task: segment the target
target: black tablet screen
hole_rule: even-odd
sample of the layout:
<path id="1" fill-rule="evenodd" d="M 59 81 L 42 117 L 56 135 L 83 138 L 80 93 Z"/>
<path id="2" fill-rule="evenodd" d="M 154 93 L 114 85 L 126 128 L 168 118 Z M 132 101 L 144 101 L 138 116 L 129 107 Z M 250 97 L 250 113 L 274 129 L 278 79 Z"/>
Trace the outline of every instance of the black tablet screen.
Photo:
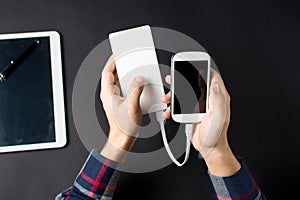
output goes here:
<path id="1" fill-rule="evenodd" d="M 53 108 L 52 93 L 51 67 L 50 50 L 50 44 L 49 37 L 42 37 L 38 38 L 35 38 L 0 40 L 0 72 L 12 61 L 16 59 L 37 39 L 41 42 L 36 49 L 28 55 L 24 61 L 7 77 L 5 81 L 0 82 L 0 146 L 5 146 L 25 144 L 31 144 L 49 142 L 55 141 L 54 112 Z"/>

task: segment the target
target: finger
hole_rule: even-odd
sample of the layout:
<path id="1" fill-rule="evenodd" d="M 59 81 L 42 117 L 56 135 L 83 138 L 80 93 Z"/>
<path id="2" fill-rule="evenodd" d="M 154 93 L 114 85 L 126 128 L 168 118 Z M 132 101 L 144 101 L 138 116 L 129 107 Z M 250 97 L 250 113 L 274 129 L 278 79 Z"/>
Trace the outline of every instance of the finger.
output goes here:
<path id="1" fill-rule="evenodd" d="M 115 62 L 113 56 L 110 56 L 110 57 L 106 63 L 106 64 L 102 72 L 102 74 L 105 73 L 113 73 L 115 70 Z"/>
<path id="2" fill-rule="evenodd" d="M 167 75 L 165 78 L 165 81 L 169 84 L 171 84 L 171 75 Z"/>
<path id="3" fill-rule="evenodd" d="M 170 107 L 168 107 L 163 114 L 163 118 L 168 119 L 172 116 L 171 115 Z"/>
<path id="4" fill-rule="evenodd" d="M 201 89 L 206 88 L 206 83 L 203 78 L 201 73 L 198 73 L 198 84 Z"/>
<path id="5" fill-rule="evenodd" d="M 112 95 L 120 95 L 120 89 L 116 84 L 118 80 L 116 77 L 117 77 L 115 69 L 115 63 L 113 57 L 111 56 L 108 60 L 102 72 L 101 81 L 101 90 L 100 97 L 103 101 L 106 97 L 108 97 Z"/>
<path id="6" fill-rule="evenodd" d="M 107 87 L 109 85 L 110 85 L 114 84 L 115 80 L 115 77 L 113 73 L 114 73 L 115 69 L 115 63 L 113 57 L 111 56 L 107 62 L 102 72 L 101 81 L 101 85 Z"/>
<path id="7" fill-rule="evenodd" d="M 211 76 L 215 75 L 220 74 L 219 72 L 212 68 L 211 67 L 210 72 Z"/>
<path id="8" fill-rule="evenodd" d="M 211 68 L 210 75 L 211 79 L 210 81 L 210 85 L 215 85 L 213 84 L 219 83 L 220 89 L 222 90 L 223 94 L 224 94 L 229 98 L 230 98 L 225 86 L 225 85 L 221 76 L 216 70 L 212 69 Z M 211 86 L 210 89 L 212 89 Z"/>
<path id="9" fill-rule="evenodd" d="M 145 79 L 141 76 L 138 76 L 133 80 L 129 89 L 128 95 L 126 99 L 127 99 L 130 106 L 134 108 L 133 112 L 140 108 L 140 104 L 139 102 L 142 91 L 143 91 Z"/>
<path id="10" fill-rule="evenodd" d="M 221 87 L 221 88 L 226 90 L 223 80 L 221 76 L 216 70 L 212 69 L 211 69 L 210 73 L 211 79 L 211 84 L 214 82 L 219 82 L 219 83 Z"/>
<path id="11" fill-rule="evenodd" d="M 162 102 L 167 104 L 170 103 L 171 97 L 171 92 L 168 92 L 167 94 L 161 97 L 161 100 Z"/>
<path id="12" fill-rule="evenodd" d="M 116 71 L 113 72 L 114 78 L 114 84 L 116 84 L 116 86 L 119 82 L 119 80 L 118 75 Z"/>
<path id="13" fill-rule="evenodd" d="M 100 98 L 103 102 L 107 99 L 110 99 L 112 95 L 115 96 L 120 96 L 120 88 L 116 85 L 110 85 L 106 87 L 102 87 L 101 85 L 102 88 L 100 92 Z"/>
<path id="14" fill-rule="evenodd" d="M 118 96 L 120 96 L 120 88 L 116 85 L 111 86 L 113 87 L 112 90 L 112 94 Z"/>

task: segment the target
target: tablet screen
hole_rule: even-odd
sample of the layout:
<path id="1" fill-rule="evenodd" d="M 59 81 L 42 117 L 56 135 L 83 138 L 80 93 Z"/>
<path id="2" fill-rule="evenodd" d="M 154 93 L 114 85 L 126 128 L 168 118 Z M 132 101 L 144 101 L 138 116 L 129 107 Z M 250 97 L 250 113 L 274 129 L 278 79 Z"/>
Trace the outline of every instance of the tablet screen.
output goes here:
<path id="1" fill-rule="evenodd" d="M 28 144 L 55 142 L 56 139 L 55 134 L 54 112 L 52 88 L 51 65 L 50 37 L 39 37 L 35 38 L 11 39 L 0 40 L 0 71 L 4 69 L 10 62 L 16 59 L 37 39 L 41 42 L 36 49 L 28 55 L 24 61 L 7 77 L 5 81 L 0 82 L 0 146 L 4 146 Z"/>

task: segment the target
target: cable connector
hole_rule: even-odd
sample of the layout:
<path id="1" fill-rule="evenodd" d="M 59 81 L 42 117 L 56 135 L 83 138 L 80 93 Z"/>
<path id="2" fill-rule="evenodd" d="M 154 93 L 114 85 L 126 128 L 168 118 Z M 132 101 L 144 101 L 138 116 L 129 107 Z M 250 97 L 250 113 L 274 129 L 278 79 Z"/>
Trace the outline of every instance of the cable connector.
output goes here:
<path id="1" fill-rule="evenodd" d="M 191 135 L 193 131 L 193 124 L 186 124 L 185 126 L 185 130 L 186 136 L 190 138 L 191 140 Z"/>

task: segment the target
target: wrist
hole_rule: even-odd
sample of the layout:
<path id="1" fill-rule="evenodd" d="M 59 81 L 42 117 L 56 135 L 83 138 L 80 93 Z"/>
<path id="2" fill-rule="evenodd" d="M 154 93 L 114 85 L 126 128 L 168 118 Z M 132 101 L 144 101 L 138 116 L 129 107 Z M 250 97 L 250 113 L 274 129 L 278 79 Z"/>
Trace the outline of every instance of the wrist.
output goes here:
<path id="1" fill-rule="evenodd" d="M 240 163 L 238 161 L 231 150 L 228 144 L 223 146 L 224 147 L 220 147 L 212 149 L 204 158 L 206 164 L 210 173 L 217 176 L 229 176 L 237 172 L 241 167 Z"/>
<path id="2" fill-rule="evenodd" d="M 136 138 L 133 137 L 125 134 L 119 131 L 117 131 L 111 130 L 107 141 L 104 146 L 100 152 L 100 154 L 104 156 L 105 157 L 117 162 L 124 162 L 126 158 L 128 152 L 132 147 L 136 139 Z"/>
<path id="3" fill-rule="evenodd" d="M 108 142 L 115 146 L 117 148 L 125 151 L 129 151 L 132 147 L 136 139 L 136 138 L 127 134 L 122 132 L 123 131 L 115 130 L 111 130 L 108 137 Z"/>

